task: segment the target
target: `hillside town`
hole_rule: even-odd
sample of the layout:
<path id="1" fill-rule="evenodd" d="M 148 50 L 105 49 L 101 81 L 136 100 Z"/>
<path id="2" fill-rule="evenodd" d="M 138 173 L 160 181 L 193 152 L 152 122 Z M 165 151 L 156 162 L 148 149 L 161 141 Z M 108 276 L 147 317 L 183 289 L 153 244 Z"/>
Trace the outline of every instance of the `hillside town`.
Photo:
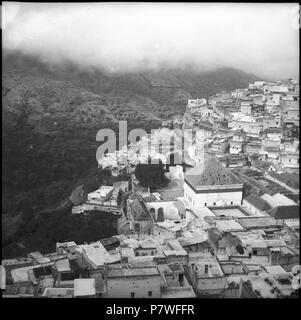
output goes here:
<path id="1" fill-rule="evenodd" d="M 75 297 L 104 298 L 293 298 L 299 297 L 299 226 L 300 222 L 299 205 L 299 82 L 290 79 L 276 82 L 255 81 L 246 88 L 221 93 L 205 98 L 188 99 L 185 115 L 162 121 L 162 127 L 115 152 L 107 153 L 98 161 L 99 168 L 110 170 L 112 176 L 121 178 L 112 185 L 103 185 L 85 196 L 80 185 L 70 199 L 73 204 L 71 215 L 90 215 L 104 212 L 117 217 L 116 234 L 110 238 L 101 238 L 93 243 L 76 243 L 71 240 L 54 244 L 56 251 L 49 253 L 33 252 L 24 257 L 2 260 L 1 267 L 1 289 L 3 297 L 71 298 Z M 168 183 L 164 186 L 144 187 L 134 173 L 139 164 L 147 165 L 150 158 L 156 160 L 163 166 Z M 184 129 L 192 133 L 190 137 L 178 135 Z M 185 138 L 190 141 L 185 148 Z M 182 159 L 175 163 L 177 156 Z"/>

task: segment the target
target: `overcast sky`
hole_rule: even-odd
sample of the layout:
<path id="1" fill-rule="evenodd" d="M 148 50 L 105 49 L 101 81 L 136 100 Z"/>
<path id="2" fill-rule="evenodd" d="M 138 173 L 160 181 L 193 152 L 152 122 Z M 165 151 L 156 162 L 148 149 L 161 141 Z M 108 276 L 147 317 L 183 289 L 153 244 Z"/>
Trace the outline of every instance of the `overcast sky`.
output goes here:
<path id="1" fill-rule="evenodd" d="M 202 70 L 219 66 L 229 66 L 241 69 L 263 77 L 275 77 L 280 78 L 299 77 L 299 39 L 297 21 L 298 4 L 212 4 L 198 3 L 184 4 L 132 3 L 124 4 L 115 3 L 67 4 L 43 4 L 7 3 L 3 2 L 3 48 L 18 49 L 25 53 L 39 54 L 44 60 L 55 61 L 67 58 L 82 65 L 99 66 L 111 70 L 132 70 L 153 68 L 163 66 L 180 66 L 186 63 L 193 64 Z"/>

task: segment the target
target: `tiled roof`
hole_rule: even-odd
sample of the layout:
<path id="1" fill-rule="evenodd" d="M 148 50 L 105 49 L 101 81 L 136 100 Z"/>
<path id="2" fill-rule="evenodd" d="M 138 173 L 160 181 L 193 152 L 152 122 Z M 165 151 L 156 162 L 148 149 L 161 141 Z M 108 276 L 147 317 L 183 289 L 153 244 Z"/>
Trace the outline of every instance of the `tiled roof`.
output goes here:
<path id="1" fill-rule="evenodd" d="M 276 219 L 298 219 L 300 218 L 299 207 L 298 205 L 290 205 L 288 206 L 280 206 L 276 207 L 269 211 L 268 212 L 270 215 Z"/>
<path id="2" fill-rule="evenodd" d="M 244 199 L 258 209 L 262 211 L 266 211 L 271 209 L 271 207 L 268 203 L 268 202 L 261 198 L 256 196 L 252 194 L 247 197 Z"/>
<path id="3" fill-rule="evenodd" d="M 294 202 L 298 203 L 299 201 L 299 199 L 300 195 L 298 194 L 285 194 L 286 196 L 287 197 L 293 200 Z"/>
<path id="4" fill-rule="evenodd" d="M 147 209 L 143 206 L 142 202 L 137 199 L 134 200 L 134 201 L 130 203 L 131 211 L 132 215 L 135 220 L 151 220 L 151 217 Z"/>
<path id="5" fill-rule="evenodd" d="M 196 188 L 197 187 L 205 185 L 226 185 L 231 184 L 242 183 L 238 179 L 233 176 L 229 170 L 228 170 L 214 158 L 209 158 L 211 159 L 205 160 L 204 164 L 197 165 L 197 166 L 191 169 L 186 173 L 185 180 L 191 185 Z"/>

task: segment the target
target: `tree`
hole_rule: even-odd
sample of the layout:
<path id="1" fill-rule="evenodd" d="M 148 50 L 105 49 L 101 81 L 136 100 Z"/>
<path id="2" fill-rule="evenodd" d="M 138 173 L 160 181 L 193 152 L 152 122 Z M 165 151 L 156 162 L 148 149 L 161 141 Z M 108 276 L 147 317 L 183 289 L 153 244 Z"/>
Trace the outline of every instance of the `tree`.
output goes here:
<path id="1" fill-rule="evenodd" d="M 122 198 L 124 193 L 122 189 L 120 187 L 117 197 L 117 204 L 119 207 L 122 201 Z"/>
<path id="2" fill-rule="evenodd" d="M 161 162 L 160 164 L 140 164 L 136 167 L 135 171 L 135 175 L 136 177 L 139 181 L 142 187 L 149 187 L 153 189 L 164 187 L 168 184 L 169 180 L 166 178 L 163 166 Z"/>

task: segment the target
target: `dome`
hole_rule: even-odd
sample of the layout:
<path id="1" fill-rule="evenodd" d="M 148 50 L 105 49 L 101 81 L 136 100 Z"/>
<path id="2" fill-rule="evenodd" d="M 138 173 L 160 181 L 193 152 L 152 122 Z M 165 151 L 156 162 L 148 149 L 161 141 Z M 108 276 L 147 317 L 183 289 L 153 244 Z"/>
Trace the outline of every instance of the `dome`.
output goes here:
<path id="1" fill-rule="evenodd" d="M 177 208 L 173 205 L 170 206 L 166 208 L 165 219 L 173 220 L 177 220 L 180 219 L 180 216 Z"/>

